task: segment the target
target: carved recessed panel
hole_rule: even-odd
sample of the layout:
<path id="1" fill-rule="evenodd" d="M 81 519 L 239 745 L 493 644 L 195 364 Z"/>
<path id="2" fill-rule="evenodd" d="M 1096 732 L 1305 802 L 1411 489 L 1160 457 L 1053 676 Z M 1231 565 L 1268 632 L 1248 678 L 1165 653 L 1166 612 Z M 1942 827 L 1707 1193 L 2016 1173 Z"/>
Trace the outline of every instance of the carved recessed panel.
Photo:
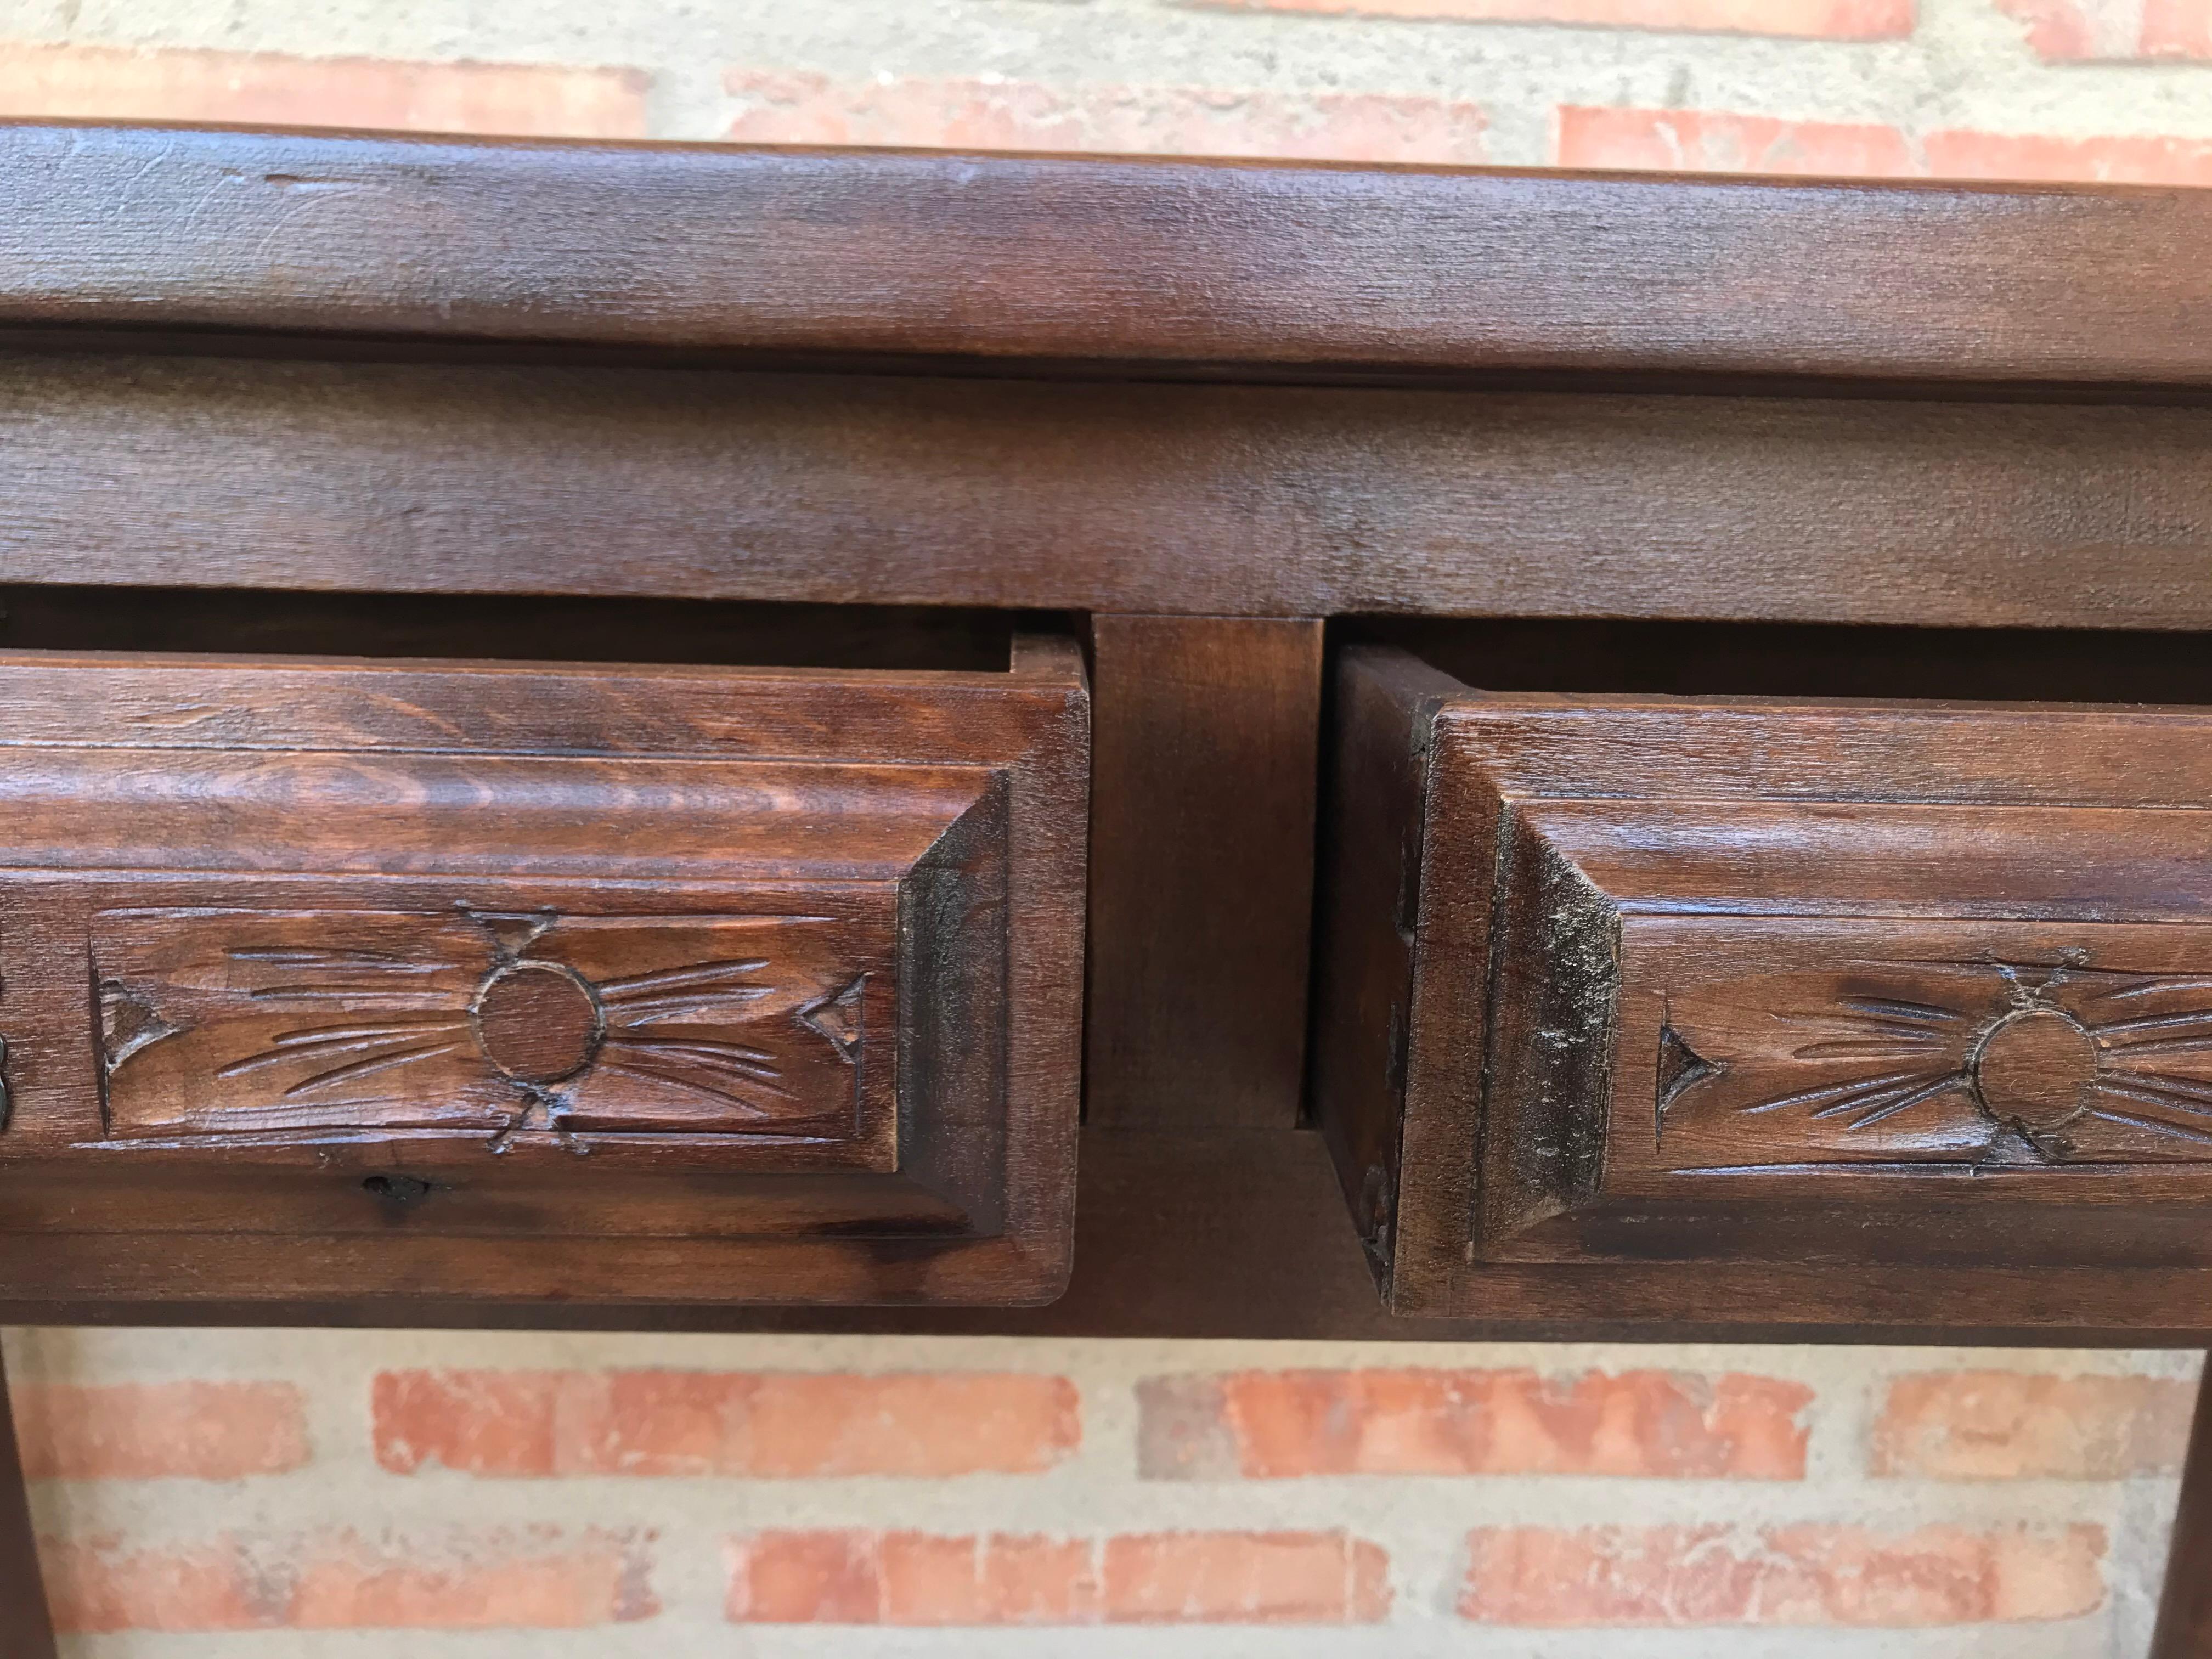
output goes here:
<path id="1" fill-rule="evenodd" d="M 1650 1155 L 1670 1169 L 1863 1163 L 2023 1165 L 2212 1160 L 2212 930 L 2193 927 L 1942 924 L 1825 920 L 1759 924 L 1678 921 L 1629 928 L 1631 963 L 1646 993 L 1624 1004 L 1625 1023 L 1647 1020 L 1654 1064 L 1644 1072 Z M 1615 1137 L 1625 1153 L 1637 1137 Z"/>
<path id="2" fill-rule="evenodd" d="M 113 1139 L 343 1138 L 431 1133 L 479 1134 L 495 1153 L 526 1137 L 554 1139 L 586 1151 L 596 1138 L 626 1135 L 859 1139 L 885 1133 L 893 1044 L 876 1039 L 892 1024 L 891 895 L 848 895 L 816 914 L 577 916 L 547 911 L 115 909 L 98 913 L 92 927 L 107 1133 Z"/>

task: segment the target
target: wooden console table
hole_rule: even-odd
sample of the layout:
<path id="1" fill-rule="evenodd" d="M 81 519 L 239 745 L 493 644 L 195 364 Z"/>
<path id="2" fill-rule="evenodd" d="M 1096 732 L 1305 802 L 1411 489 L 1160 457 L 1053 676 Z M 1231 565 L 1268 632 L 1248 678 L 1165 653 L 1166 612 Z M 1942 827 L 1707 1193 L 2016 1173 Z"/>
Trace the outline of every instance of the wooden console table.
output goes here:
<path id="1" fill-rule="evenodd" d="M 2212 1324 L 2212 192 L 1802 183 L 15 125 L 0 137 L 0 1319 L 1338 1338 L 1687 1338 L 2206 1346 Z M 2212 1654 L 2212 1428 L 2191 1455 L 2157 1654 Z M 0 1652 L 51 1654 L 11 1445 L 0 1449 Z"/>

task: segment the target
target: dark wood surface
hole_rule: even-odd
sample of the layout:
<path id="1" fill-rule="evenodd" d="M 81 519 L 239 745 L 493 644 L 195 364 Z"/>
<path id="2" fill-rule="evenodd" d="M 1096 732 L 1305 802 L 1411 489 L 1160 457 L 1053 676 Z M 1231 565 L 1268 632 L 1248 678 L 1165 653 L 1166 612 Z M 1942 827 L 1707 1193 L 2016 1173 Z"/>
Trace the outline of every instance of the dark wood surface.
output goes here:
<path id="1" fill-rule="evenodd" d="M 2203 1659 L 2212 1651 L 2212 1389 L 2201 1382 L 2168 1553 L 2166 1569 L 2148 1659 Z"/>
<path id="2" fill-rule="evenodd" d="M 2206 1343 L 2212 1254 L 2197 1237 L 2212 1092 L 2212 757 L 2202 714 L 1740 708 L 1589 700 L 1599 689 L 2202 700 L 2212 594 L 2212 191 L 1719 179 L 0 125 L 0 573 L 16 643 L 495 655 L 741 662 L 751 641 L 802 667 L 759 680 L 712 671 L 52 659 L 4 666 L 0 1317 L 1387 1340 L 1516 1336 Z M 1437 629 L 1460 617 L 1509 632 L 1435 636 L 1453 666 L 1584 695 L 1500 717 L 1409 662 L 1346 678 L 1331 718 L 1313 1078 L 1327 1137 L 1296 1130 L 1325 634 Z M 2204 1652 L 2212 1428 L 2199 1420 L 2157 1655 Z M 1012 676 L 966 672 L 1023 611 L 1093 613 L 1101 763 L 1089 820 L 1085 692 L 1066 654 L 1020 653 Z M 719 999 L 654 1077 L 599 1076 L 643 1032 L 610 988 L 698 973 Z M 51 1655 L 11 1443 L 0 1432 L 0 1650 Z M 420 976 L 436 1042 L 368 1033 L 375 963 Z M 1091 1127 L 1074 1168 L 1086 821 L 1093 823 Z M 781 952 L 732 954 L 722 935 L 775 885 Z M 1816 648 L 1711 629 L 1735 622 L 1840 625 Z M 851 672 L 925 641 L 938 676 Z M 901 1110 L 869 1069 L 893 1020 Z M 2148 630 L 2136 658 L 2080 642 L 2092 629 Z M 1585 629 L 1554 650 L 1527 619 Z"/>
<path id="3" fill-rule="evenodd" d="M 1407 660 L 1347 676 L 1333 713 L 1312 1076 L 1327 1138 L 1298 1131 L 1324 626 L 1357 616 L 2157 630 L 2212 629 L 2212 191 L 1743 180 L 0 125 L 0 584 L 204 592 L 18 600 L 9 632 L 68 646 L 274 647 L 348 619 L 311 595 L 286 623 L 239 589 L 364 593 L 362 637 L 450 656 L 555 656 L 559 638 L 645 638 L 653 660 L 734 661 L 759 623 L 701 602 L 968 608 L 939 626 L 860 610 L 780 631 L 798 669 L 739 690 L 713 672 L 26 659 L 3 668 L 0 1315 L 21 1320 L 258 1320 L 1227 1337 L 1694 1336 L 2203 1344 L 2212 1334 L 2212 1254 L 2197 1237 L 2212 1103 L 2212 794 L 2203 716 L 1558 702 L 1502 718 Z M 1091 612 L 1099 689 L 1089 1091 L 1076 1201 L 1087 721 L 1073 665 L 1024 652 L 1012 676 L 850 673 L 889 640 L 969 653 L 1014 611 Z M 1675 635 L 1545 659 L 1560 689 L 1760 690 L 1756 649 Z M 2201 1406 L 2155 1656 L 2205 1652 L 2212 1406 Z M 0 1412 L 0 1653 L 52 1655 L 14 1446 Z M 2187 644 L 2146 649 L 2143 671 L 2024 645 L 1990 659 L 2007 696 L 2193 684 Z M 1894 644 L 1830 664 L 1875 696 L 1942 681 Z M 687 1001 L 676 1047 L 629 994 Z M 775 948 L 729 942 L 763 910 Z"/>
<path id="4" fill-rule="evenodd" d="M 1964 627 L 2212 629 L 2212 409 L 2107 405 L 1069 383 L 519 366 L 253 361 L 0 354 L 0 575 L 11 582 L 374 591 L 428 596 L 548 593 L 1318 617 L 1356 613 L 1783 620 Z"/>
<path id="5" fill-rule="evenodd" d="M 1482 1304 L 1465 1317 L 1393 1315 L 1377 1297 L 1322 1136 L 1305 1130 L 1133 1132 L 1085 1129 L 1080 1148 L 1073 1277 L 1061 1298 L 1043 1307 L 715 1305 L 651 1296 L 665 1251 L 653 1241 L 600 1240 L 605 1267 L 590 1292 L 567 1302 L 485 1300 L 449 1273 L 452 1255 L 400 1228 L 382 1237 L 325 1237 L 287 1245 L 311 1265 L 293 1267 L 252 1237 L 30 1235 L 9 1241 L 0 1321 L 30 1324 L 318 1324 L 479 1328 L 755 1331 L 1074 1337 L 1200 1338 L 1364 1341 L 1591 1340 L 1971 1343 L 2124 1347 L 2203 1346 L 2212 1336 L 2212 1271 L 2196 1267 L 2101 1270 L 1914 1266 L 1840 1274 L 1820 1264 L 1497 1264 L 1486 1270 Z M 369 1298 L 242 1302 L 219 1292 L 249 1264 L 296 1287 L 303 1278 L 362 1272 L 383 1276 L 389 1288 Z M 200 1281 L 211 1286 L 204 1298 L 176 1291 Z"/>
<path id="6" fill-rule="evenodd" d="M 1095 704 L 1086 1120 L 1107 1127 L 1293 1127 L 1300 1112 L 1304 1066 L 1316 781 L 1324 630 L 1318 621 L 1103 615 L 1093 618 Z"/>
<path id="7" fill-rule="evenodd" d="M 1186 372 L 1419 374 L 1503 369 L 2165 385 L 2212 382 L 2212 195 L 2184 190 L 1691 179 L 1057 157 L 471 143 L 414 138 L 19 125 L 0 128 L 0 325 L 366 335 L 1130 366 Z"/>
<path id="8" fill-rule="evenodd" d="M 1334 873 L 1324 953 L 1344 953 L 1343 987 L 1324 999 L 1318 1100 L 1396 1308 L 1462 1314 L 1493 1302 L 1489 1263 L 1759 1261 L 1838 1273 L 1879 1266 L 2204 1267 L 2199 1220 L 2212 1187 L 2212 724 L 2200 710 L 1480 695 L 1395 653 L 1357 650 L 1345 659 L 1333 859 L 1376 866 Z M 1930 1279 L 1931 1312 L 1956 1305 L 1949 1285 Z"/>
<path id="9" fill-rule="evenodd" d="M 0 1131 L 0 1233 L 139 1234 L 143 1268 L 163 1279 L 181 1258 L 145 1235 L 251 1234 L 237 1294 L 353 1294 L 301 1239 L 335 1234 L 411 1279 L 561 1297 L 616 1282 L 603 1237 L 628 1238 L 640 1281 L 749 1300 L 1043 1299 L 1066 1278 L 1077 1093 L 1088 716 L 1079 657 L 1065 641 L 1024 642 L 1000 674 L 21 654 L 0 659 L 0 891 L 8 1111 Z M 404 1235 L 427 1254 L 411 1268 L 384 1247 Z M 356 1289 L 380 1295 L 398 1283 L 378 1267 Z"/>
<path id="10" fill-rule="evenodd" d="M 39 1561 L 36 1540 L 29 1511 L 13 1419 L 9 1408 L 4 1370 L 0 1370 L 0 1659 L 55 1659 L 57 1651 Z"/>

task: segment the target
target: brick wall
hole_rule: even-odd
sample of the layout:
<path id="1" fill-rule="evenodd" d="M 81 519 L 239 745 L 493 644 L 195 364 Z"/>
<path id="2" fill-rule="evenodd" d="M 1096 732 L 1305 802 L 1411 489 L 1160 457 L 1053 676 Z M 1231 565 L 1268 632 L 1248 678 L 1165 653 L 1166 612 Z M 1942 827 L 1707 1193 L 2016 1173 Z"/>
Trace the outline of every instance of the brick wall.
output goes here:
<path id="1" fill-rule="evenodd" d="M 2142 1651 L 2191 1392 L 2186 1356 L 1856 1350 L 946 1343 L 329 1333 L 15 1332 L 8 1340 L 53 1596 L 72 1654 L 115 1659 L 346 1656 L 1006 1655 L 1674 1659 L 2118 1656 Z M 598 137 L 1011 146 L 1425 161 L 2212 183 L 2212 0 L 823 0 L 458 9 L 267 0 L 0 0 L 0 112 Z"/>
<path id="2" fill-rule="evenodd" d="M 2080 1656 L 2137 1653 L 2194 1391 L 2187 1356 L 1907 1350 L 1279 1345 L 234 1331 L 15 1332 L 6 1347 L 53 1605 L 76 1654 L 171 1659 L 206 1655 L 793 1655 L 1404 1656 L 1464 1651 L 1527 1659 L 1729 1659 L 1729 1656 Z"/>
<path id="3" fill-rule="evenodd" d="M 234 0 L 219 9 L 188 0 L 17 0 L 0 5 L 0 113 L 101 115 L 588 136 L 1212 153 L 1385 161 L 2212 184 L 2212 0 L 712 0 L 686 7 L 626 7 L 554 0 L 527 8 L 380 7 L 372 0 Z"/>

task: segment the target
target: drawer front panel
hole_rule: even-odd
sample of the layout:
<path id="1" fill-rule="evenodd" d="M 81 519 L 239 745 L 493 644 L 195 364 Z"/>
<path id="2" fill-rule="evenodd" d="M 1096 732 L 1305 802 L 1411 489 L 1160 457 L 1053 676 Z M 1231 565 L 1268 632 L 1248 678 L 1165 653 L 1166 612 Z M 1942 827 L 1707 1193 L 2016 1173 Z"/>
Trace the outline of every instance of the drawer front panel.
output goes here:
<path id="1" fill-rule="evenodd" d="M 2212 714 L 2166 710 L 1734 703 L 1481 696 L 1395 653 L 1352 653 L 1345 666 L 1316 1065 L 1317 1106 L 1388 1296 L 1401 1310 L 1479 1315 L 1485 1265 L 1761 1264 L 1802 1273 L 1892 1272 L 1934 1325 L 1972 1315 L 1917 1271 L 1954 1266 L 2038 1270 L 2212 1265 Z"/>
<path id="2" fill-rule="evenodd" d="M 1966 1164 L 2016 1170 L 2139 1163 L 2212 1164 L 2212 927 L 1632 916 L 1623 926 L 1623 1016 L 1607 1161 L 1614 1184 L 1656 1191 L 1670 1174 Z"/>
<path id="3" fill-rule="evenodd" d="M 276 1136 L 309 1139 L 442 1133 L 479 1137 L 497 1153 L 524 1135 L 553 1135 L 588 1152 L 590 1136 L 647 1133 L 752 1142 L 778 1136 L 847 1145 L 878 1139 L 878 1167 L 893 1168 L 893 1042 L 868 1042 L 870 1005 L 886 1034 L 896 1021 L 896 890 L 879 885 L 830 894 L 796 915 L 580 915 L 541 911 L 109 909 L 92 917 L 91 957 L 98 997 L 105 1127 L 110 1139 L 192 1142 Z"/>
<path id="4" fill-rule="evenodd" d="M 1088 708 L 1073 653 L 1052 650 L 1002 676 L 642 670 L 0 658 L 0 1299 L 44 1293 L 8 1241 L 36 1233 L 143 1235 L 100 1288 L 102 1297 L 483 1297 L 603 1293 L 615 1240 L 659 1251 L 622 1300 L 1030 1302 L 1054 1294 L 1068 1265 L 1077 1100 Z M 444 1265 L 425 1283 L 421 1248 L 379 1259 L 317 1243 L 402 1233 L 423 1241 Z M 570 712 L 580 750 L 550 749 L 547 702 Z"/>

